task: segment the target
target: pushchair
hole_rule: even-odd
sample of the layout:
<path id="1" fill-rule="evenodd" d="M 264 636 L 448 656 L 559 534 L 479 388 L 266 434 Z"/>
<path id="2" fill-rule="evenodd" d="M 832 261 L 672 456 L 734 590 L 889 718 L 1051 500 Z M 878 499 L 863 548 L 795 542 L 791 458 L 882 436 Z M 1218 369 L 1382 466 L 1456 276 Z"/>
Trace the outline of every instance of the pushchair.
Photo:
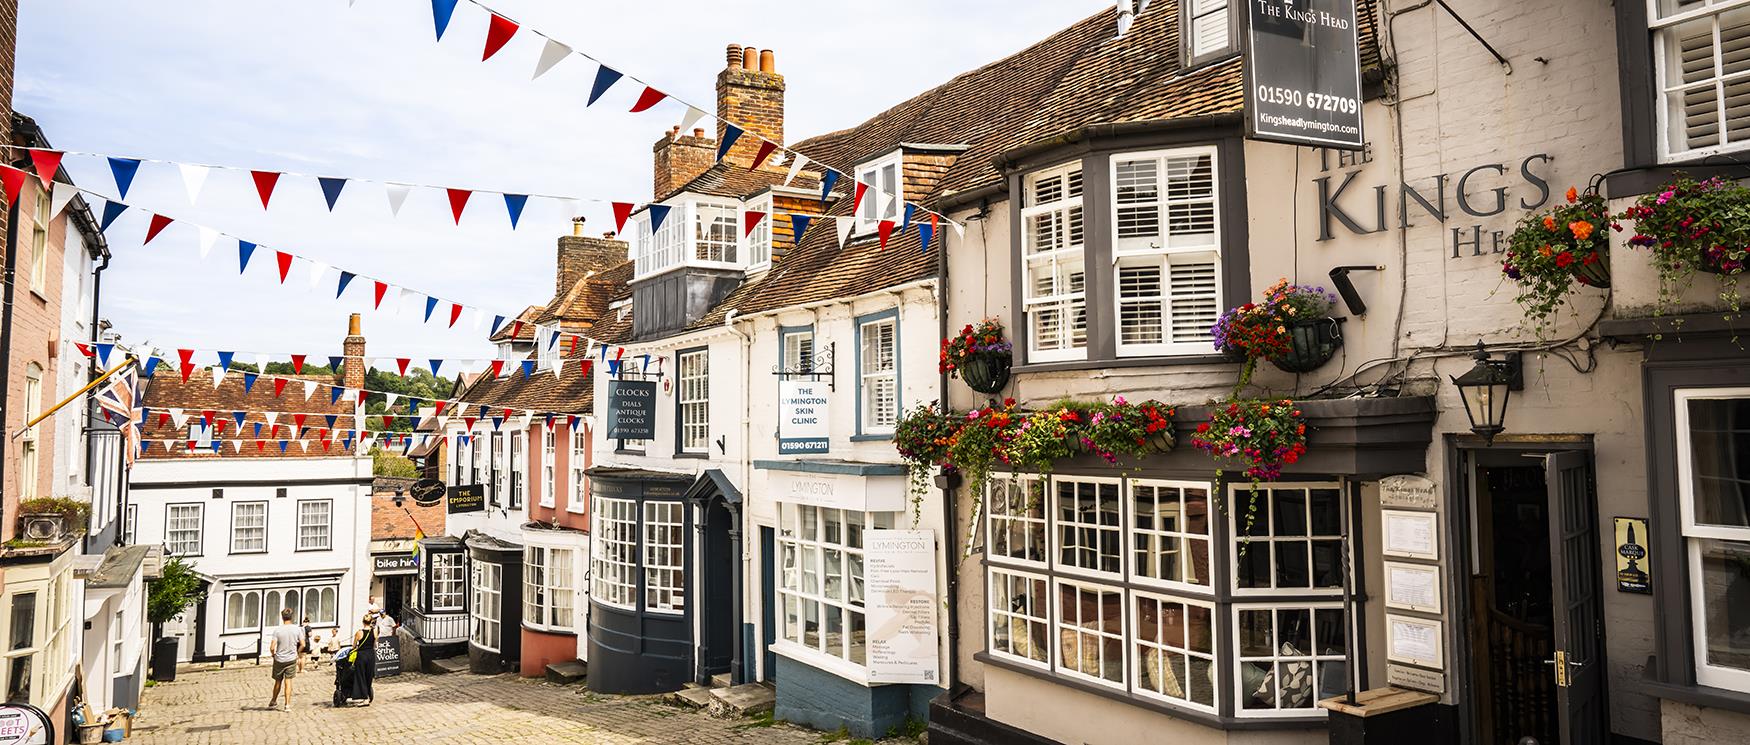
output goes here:
<path id="1" fill-rule="evenodd" d="M 348 645 L 342 648 L 333 658 L 335 669 L 335 685 L 332 700 L 332 705 L 337 708 L 346 706 L 352 692 L 354 672 L 354 664 L 351 658 L 352 646 Z"/>

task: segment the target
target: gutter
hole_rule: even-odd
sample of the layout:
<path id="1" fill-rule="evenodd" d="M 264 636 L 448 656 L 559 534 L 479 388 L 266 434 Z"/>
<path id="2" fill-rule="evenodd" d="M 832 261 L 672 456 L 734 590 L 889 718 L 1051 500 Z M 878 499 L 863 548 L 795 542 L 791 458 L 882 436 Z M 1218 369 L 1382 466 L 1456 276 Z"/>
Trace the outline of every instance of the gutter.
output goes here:
<path id="1" fill-rule="evenodd" d="M 1164 120 L 1108 123 L 1089 125 L 1052 137 L 1015 148 L 992 157 L 991 162 L 999 171 L 1011 170 L 1026 158 L 1054 149 L 1081 142 L 1129 135 L 1237 125 L 1244 122 L 1241 111 Z"/>

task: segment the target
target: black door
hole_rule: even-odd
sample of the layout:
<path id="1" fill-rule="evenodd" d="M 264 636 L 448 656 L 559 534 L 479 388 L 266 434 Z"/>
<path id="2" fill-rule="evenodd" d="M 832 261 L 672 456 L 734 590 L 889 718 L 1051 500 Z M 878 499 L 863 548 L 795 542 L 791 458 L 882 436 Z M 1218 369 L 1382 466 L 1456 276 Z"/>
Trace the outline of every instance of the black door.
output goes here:
<path id="1" fill-rule="evenodd" d="M 735 529 L 735 520 L 723 500 L 714 498 L 707 503 L 701 562 L 702 580 L 700 587 L 701 608 L 700 624 L 701 630 L 699 669 L 702 684 L 711 676 L 730 672 L 733 658 L 733 640 L 737 625 L 732 586 L 738 567 L 731 545 L 731 531 Z"/>
<path id="2" fill-rule="evenodd" d="M 776 655 L 770 650 L 776 639 L 776 563 L 775 530 L 770 527 L 760 527 L 760 541 L 762 561 L 761 574 L 762 579 L 761 588 L 763 642 L 761 646 L 764 662 L 764 681 L 776 682 Z"/>
<path id="3" fill-rule="evenodd" d="M 1607 741 L 1604 713 L 1605 662 L 1603 653 L 1596 501 L 1589 453 L 1565 451 L 1548 454 L 1544 463 L 1550 501 L 1550 552 L 1556 647 L 1552 666 L 1555 677 L 1561 738 L 1563 745 L 1583 745 Z"/>
<path id="4" fill-rule="evenodd" d="M 405 603 L 407 578 L 400 576 L 391 576 L 384 579 L 384 593 L 383 606 L 386 613 L 392 618 L 398 619 L 402 618 L 402 610 Z"/>

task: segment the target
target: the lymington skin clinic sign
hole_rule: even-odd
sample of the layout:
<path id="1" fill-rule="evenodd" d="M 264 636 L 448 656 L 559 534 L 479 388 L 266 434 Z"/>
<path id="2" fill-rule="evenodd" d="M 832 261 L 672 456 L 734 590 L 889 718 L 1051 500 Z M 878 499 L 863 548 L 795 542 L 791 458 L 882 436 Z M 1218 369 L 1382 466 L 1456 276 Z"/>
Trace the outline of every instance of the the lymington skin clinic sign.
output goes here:
<path id="1" fill-rule="evenodd" d="M 935 559 L 935 535 L 929 531 L 870 529 L 866 533 L 864 564 L 867 634 L 867 664 L 870 683 L 940 684 L 938 637 L 938 610 Z"/>
<path id="2" fill-rule="evenodd" d="M 828 414 L 828 386 L 825 382 L 786 380 L 780 382 L 779 413 L 779 437 L 778 452 L 782 455 L 827 453 L 829 449 Z"/>

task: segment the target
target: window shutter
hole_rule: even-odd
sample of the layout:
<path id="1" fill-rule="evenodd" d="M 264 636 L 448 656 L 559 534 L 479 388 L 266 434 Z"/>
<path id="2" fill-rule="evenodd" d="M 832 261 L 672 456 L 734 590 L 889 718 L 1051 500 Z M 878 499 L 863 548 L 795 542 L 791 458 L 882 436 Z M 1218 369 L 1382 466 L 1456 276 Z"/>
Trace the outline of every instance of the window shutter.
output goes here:
<path id="1" fill-rule="evenodd" d="M 1228 33 L 1229 17 L 1228 0 L 1194 0 L 1191 2 L 1190 39 L 1191 56 L 1197 57 L 1221 51 L 1228 46 Z"/>
<path id="2" fill-rule="evenodd" d="M 1170 264 L 1172 341 L 1190 343 L 1209 342 L 1211 338 L 1210 329 L 1219 314 L 1217 284 L 1216 256 L 1211 255 L 1174 256 Z"/>
<path id="3" fill-rule="evenodd" d="M 1159 210 L 1158 162 L 1154 159 L 1122 161 L 1116 167 L 1116 221 L 1119 238 L 1133 238 L 1154 237 L 1160 235 Z"/>
<path id="4" fill-rule="evenodd" d="M 1138 344 L 1157 344 L 1163 341 L 1163 291 L 1162 272 L 1159 264 L 1120 266 L 1118 279 L 1120 304 L 1119 324 L 1122 341 L 1125 345 Z"/>

